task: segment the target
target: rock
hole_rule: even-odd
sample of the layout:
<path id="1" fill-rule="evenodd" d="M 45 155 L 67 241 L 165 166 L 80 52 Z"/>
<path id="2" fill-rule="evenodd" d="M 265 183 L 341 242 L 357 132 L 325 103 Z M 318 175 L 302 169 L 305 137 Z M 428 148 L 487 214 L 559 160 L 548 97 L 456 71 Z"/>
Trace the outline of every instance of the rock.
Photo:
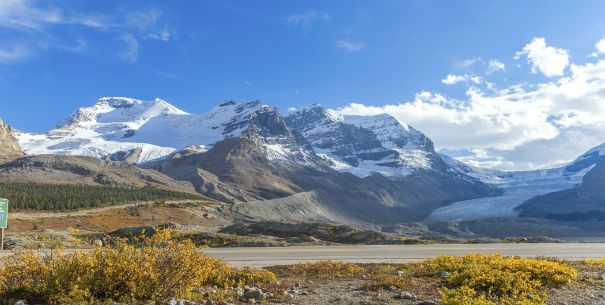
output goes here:
<path id="1" fill-rule="evenodd" d="M 13 305 L 27 305 L 27 303 L 25 301 L 19 300 Z"/>
<path id="2" fill-rule="evenodd" d="M 425 300 L 420 303 L 417 305 L 437 305 L 437 303 L 431 300 Z"/>
<path id="3" fill-rule="evenodd" d="M 261 299 L 265 296 L 264 295 L 263 291 L 259 288 L 251 288 L 243 294 L 248 299 Z"/>
<path id="4" fill-rule="evenodd" d="M 243 297 L 245 292 L 243 288 L 239 287 L 235 288 L 234 289 L 235 293 L 237 297 Z"/>
<path id="5" fill-rule="evenodd" d="M 399 270 L 396 272 L 397 276 L 401 277 L 404 276 L 404 272 L 400 270 Z"/>
<path id="6" fill-rule="evenodd" d="M 102 247 L 103 245 L 103 241 L 99 239 L 97 239 L 93 241 L 93 245 L 96 247 Z"/>
<path id="7" fill-rule="evenodd" d="M 397 289 L 397 287 L 393 286 L 389 286 L 388 289 L 390 291 L 396 291 Z"/>
<path id="8" fill-rule="evenodd" d="M 439 273 L 442 278 L 445 278 L 449 276 L 449 272 L 446 271 L 442 271 Z"/>
<path id="9" fill-rule="evenodd" d="M 416 300 L 417 298 L 417 296 L 411 293 L 404 291 L 396 295 L 395 298 L 399 299 L 410 300 Z"/>
<path id="10" fill-rule="evenodd" d="M 196 305 L 196 303 L 191 301 L 179 299 L 171 299 L 165 304 L 168 305 Z M 209 305 L 207 302 L 206 305 Z"/>

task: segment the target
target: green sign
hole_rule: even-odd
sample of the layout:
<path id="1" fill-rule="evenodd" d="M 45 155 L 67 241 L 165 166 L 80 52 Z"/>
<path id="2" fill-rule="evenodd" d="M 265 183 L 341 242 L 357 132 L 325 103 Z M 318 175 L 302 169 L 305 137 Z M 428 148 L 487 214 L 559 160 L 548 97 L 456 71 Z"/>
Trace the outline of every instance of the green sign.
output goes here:
<path id="1" fill-rule="evenodd" d="M 0 198 L 0 228 L 7 228 L 8 220 L 8 199 L 4 199 Z"/>

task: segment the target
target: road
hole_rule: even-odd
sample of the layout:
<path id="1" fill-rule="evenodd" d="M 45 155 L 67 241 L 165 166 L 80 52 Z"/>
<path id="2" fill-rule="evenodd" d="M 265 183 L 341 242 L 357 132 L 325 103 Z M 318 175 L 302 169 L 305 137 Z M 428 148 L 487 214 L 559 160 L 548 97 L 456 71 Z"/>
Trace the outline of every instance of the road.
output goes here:
<path id="1" fill-rule="evenodd" d="M 509 256 L 535 257 L 539 256 L 552 257 L 571 260 L 580 260 L 586 258 L 596 258 L 605 257 L 605 243 L 563 243 L 507 244 L 442 244 L 420 245 L 365 245 L 343 246 L 315 246 L 269 247 L 210 248 L 199 249 L 207 255 L 222 259 L 236 266 L 243 267 L 259 267 L 292 264 L 308 261 L 331 260 L 361 263 L 375 263 L 384 262 L 401 263 L 424 259 L 443 254 L 456 255 L 463 255 L 469 253 L 478 253 L 489 254 L 498 253 Z M 0 264 L 3 262 L 1 258 L 14 253 L 11 251 L 0 251 Z M 59 250 L 63 252 L 70 252 L 74 250 Z M 50 250 L 40 250 L 40 252 L 47 252 Z"/>
<path id="2" fill-rule="evenodd" d="M 272 265 L 292 264 L 306 261 L 333 260 L 362 263 L 387 262 L 402 263 L 431 257 L 442 254 L 459 255 L 470 253 L 498 253 L 509 256 L 519 256 L 530 257 L 543 256 L 574 260 L 589 258 L 605 257 L 605 243 L 563 243 L 559 244 L 550 243 L 546 244 L 489 244 L 405 245 L 374 245 L 352 246 L 320 246 L 286 247 L 242 248 L 216 248 L 202 249 L 207 255 L 223 259 L 237 266 L 262 267 Z"/>

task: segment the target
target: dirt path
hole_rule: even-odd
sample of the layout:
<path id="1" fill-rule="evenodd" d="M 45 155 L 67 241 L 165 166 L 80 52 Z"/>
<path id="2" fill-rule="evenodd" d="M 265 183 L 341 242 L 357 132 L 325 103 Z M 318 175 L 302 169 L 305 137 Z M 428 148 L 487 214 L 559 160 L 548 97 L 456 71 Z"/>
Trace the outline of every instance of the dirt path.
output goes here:
<path id="1" fill-rule="evenodd" d="M 113 210 L 124 209 L 135 206 L 148 206 L 154 204 L 153 202 L 135 202 L 126 204 L 110 206 L 95 208 L 78 210 L 74 211 L 60 212 L 16 212 L 10 214 L 10 219 L 19 220 L 27 220 L 49 218 L 74 217 L 92 215 Z M 169 201 L 164 204 L 171 204 L 188 203 L 193 201 Z M 208 202 L 204 203 L 212 204 Z"/>

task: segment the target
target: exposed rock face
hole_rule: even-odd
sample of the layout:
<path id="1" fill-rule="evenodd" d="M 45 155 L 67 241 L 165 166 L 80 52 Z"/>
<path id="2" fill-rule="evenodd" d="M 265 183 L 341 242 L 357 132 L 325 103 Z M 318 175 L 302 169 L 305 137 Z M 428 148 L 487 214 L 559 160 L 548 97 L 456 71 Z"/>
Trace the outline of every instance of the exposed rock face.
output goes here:
<path id="1" fill-rule="evenodd" d="M 190 183 L 177 181 L 158 172 L 140 168 L 120 162 L 105 161 L 95 158 L 87 157 L 44 155 L 23 157 L 0 165 L 0 183 L 10 182 L 56 184 L 78 184 L 101 185 L 136 188 L 149 186 L 169 190 L 191 193 L 196 193 Z"/>
<path id="2" fill-rule="evenodd" d="M 286 118 L 287 125 L 308 141 L 315 152 L 326 157 L 330 161 L 333 168 L 337 170 L 349 172 L 361 177 L 369 176 L 374 172 L 380 172 L 389 175 L 407 175 L 419 169 L 429 169 L 440 166 L 439 170 L 443 170 L 443 163 L 440 158 L 435 152 L 432 141 L 419 131 L 387 114 L 371 116 L 342 116 L 334 114 L 318 105 L 313 105 L 290 114 Z"/>
<path id="3" fill-rule="evenodd" d="M 120 161 L 125 162 L 129 164 L 133 164 L 137 163 L 140 157 L 142 152 L 142 148 L 134 148 L 134 149 L 123 151 L 116 152 L 112 154 L 108 155 L 103 158 L 104 160 L 113 161 Z"/>
<path id="4" fill-rule="evenodd" d="M 10 126 L 6 124 L 0 119 L 0 163 L 4 162 L 8 160 L 16 158 L 24 155 L 16 139 L 13 135 L 13 131 Z"/>
<path id="5" fill-rule="evenodd" d="M 578 187 L 535 197 L 522 204 L 519 208 L 521 217 L 535 217 L 567 221 L 596 221 L 601 222 L 605 225 L 605 161 L 599 161 L 584 177 L 582 183 Z M 605 226 L 603 226 L 603 231 L 605 231 Z"/>

